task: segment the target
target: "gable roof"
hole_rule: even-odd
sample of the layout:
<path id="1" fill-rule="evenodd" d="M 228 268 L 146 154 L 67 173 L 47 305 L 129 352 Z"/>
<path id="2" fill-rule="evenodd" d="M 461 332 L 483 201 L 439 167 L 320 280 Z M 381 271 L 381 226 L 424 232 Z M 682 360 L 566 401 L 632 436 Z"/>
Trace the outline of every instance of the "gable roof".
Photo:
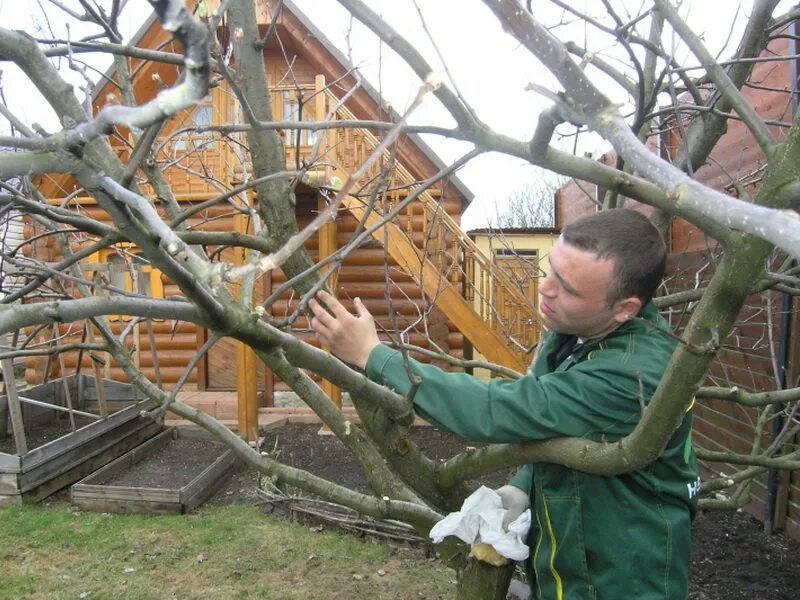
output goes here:
<path id="1" fill-rule="evenodd" d="M 320 44 L 331 58 L 335 61 L 343 73 L 352 72 L 354 67 L 345 56 L 314 24 L 291 0 L 283 0 L 283 11 L 288 11 L 306 31 L 307 35 Z M 432 148 L 417 134 L 407 134 L 406 137 L 415 145 L 437 170 L 445 168 L 445 164 Z M 387 107 L 380 94 L 366 79 L 361 78 L 361 88 L 368 96 L 374 104 L 375 108 L 380 107 L 382 111 L 388 112 L 393 120 L 399 120 L 400 116 L 392 107 Z M 132 37 L 130 43 L 136 46 L 154 26 L 158 26 L 158 19 L 156 13 L 152 12 L 148 18 Z M 450 175 L 447 179 L 463 197 L 468 204 L 475 198 L 473 192 L 455 175 Z M 115 72 L 113 64 L 105 74 L 105 79 L 110 82 Z M 99 96 L 104 86 L 96 86 L 94 92 L 94 101 Z M 299 47 L 303 47 L 312 52 L 313 48 L 307 44 L 303 44 L 295 35 Z M 283 29 L 290 34 L 295 34 L 290 28 Z M 282 12 L 281 19 L 286 14 Z"/>

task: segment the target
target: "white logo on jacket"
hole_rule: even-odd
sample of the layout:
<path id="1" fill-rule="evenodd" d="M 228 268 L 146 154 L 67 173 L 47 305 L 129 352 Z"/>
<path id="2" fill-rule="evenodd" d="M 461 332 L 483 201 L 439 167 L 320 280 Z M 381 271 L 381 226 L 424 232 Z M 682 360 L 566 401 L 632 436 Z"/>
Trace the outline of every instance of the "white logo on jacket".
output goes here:
<path id="1" fill-rule="evenodd" d="M 699 494 L 701 489 L 701 480 L 699 476 L 696 481 L 692 483 L 686 483 L 688 494 L 689 499 L 693 498 Z"/>

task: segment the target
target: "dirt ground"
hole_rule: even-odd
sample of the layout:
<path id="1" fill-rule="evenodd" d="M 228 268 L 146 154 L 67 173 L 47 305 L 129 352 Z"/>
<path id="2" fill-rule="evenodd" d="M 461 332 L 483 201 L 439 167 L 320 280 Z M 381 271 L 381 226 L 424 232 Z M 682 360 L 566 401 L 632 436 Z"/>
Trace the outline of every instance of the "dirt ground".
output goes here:
<path id="1" fill-rule="evenodd" d="M 794 600 L 800 596 L 800 545 L 783 535 L 765 535 L 759 522 L 744 512 L 709 512 L 698 515 L 693 528 L 694 554 L 690 592 L 690 600 Z M 262 449 L 276 454 L 281 461 L 355 489 L 367 491 L 366 477 L 358 464 L 335 436 L 318 436 L 319 425 L 288 425 L 266 434 Z M 143 476 L 148 484 L 157 487 L 159 480 L 168 481 L 178 473 L 199 472 L 215 453 L 207 444 L 190 443 L 182 447 L 183 451 L 170 451 L 159 454 L 158 466 Z M 240 467 L 208 502 L 218 505 L 258 503 L 261 499 L 256 490 L 258 478 L 255 472 Z M 435 459 L 444 459 L 464 449 L 466 445 L 456 437 L 432 427 L 421 427 L 412 430 L 412 437 L 425 454 Z M 491 487 L 496 487 L 506 482 L 509 473 L 496 473 L 479 482 Z M 47 501 L 57 503 L 68 502 L 68 491 L 62 491 Z"/>
<path id="2" fill-rule="evenodd" d="M 106 485 L 121 486 L 136 486 L 160 489 L 178 489 L 188 484 L 199 475 L 220 456 L 227 450 L 224 445 L 211 441 L 179 438 L 171 441 L 128 469 L 117 474 L 105 481 Z M 182 466 L 178 469 L 174 468 L 178 464 Z"/>
<path id="3" fill-rule="evenodd" d="M 72 431 L 70 420 L 64 415 L 63 417 L 31 425 L 26 423 L 25 439 L 28 449 L 33 449 L 66 435 Z M 16 454 L 16 449 L 14 435 L 10 433 L 0 437 L 0 452 L 5 453 Z M 75 415 L 74 418 L 76 430 L 92 422 L 94 420 L 86 417 Z"/>

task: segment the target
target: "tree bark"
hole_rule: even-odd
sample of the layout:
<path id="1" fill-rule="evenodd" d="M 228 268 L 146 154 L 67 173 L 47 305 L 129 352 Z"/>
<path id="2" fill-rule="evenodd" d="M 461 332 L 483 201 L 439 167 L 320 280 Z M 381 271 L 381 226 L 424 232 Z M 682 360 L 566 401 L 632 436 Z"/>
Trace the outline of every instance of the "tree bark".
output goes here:
<path id="1" fill-rule="evenodd" d="M 460 600 L 505 600 L 508 589 L 515 567 L 515 563 L 510 563 L 501 567 L 495 567 L 472 557 L 468 557 L 461 567 L 457 571 L 457 590 L 456 597 Z"/>

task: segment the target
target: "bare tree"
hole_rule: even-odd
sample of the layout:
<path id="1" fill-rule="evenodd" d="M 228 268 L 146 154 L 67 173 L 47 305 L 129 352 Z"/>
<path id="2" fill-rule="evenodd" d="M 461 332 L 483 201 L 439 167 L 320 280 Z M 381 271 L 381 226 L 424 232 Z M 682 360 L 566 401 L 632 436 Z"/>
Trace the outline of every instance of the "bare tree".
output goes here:
<path id="1" fill-rule="evenodd" d="M 526 185 L 513 189 L 504 200 L 495 204 L 496 215 L 492 222 L 492 226 L 498 228 L 551 228 L 555 226 L 555 193 L 557 186 L 542 187 L 530 185 Z"/>
<path id="2" fill-rule="evenodd" d="M 0 154 L 0 179 L 27 178 L 24 186 L 1 185 L 0 212 L 19 211 L 37 228 L 37 240 L 50 239 L 58 249 L 55 260 L 39 260 L 30 251 L 35 240 L 4 252 L 3 261 L 27 280 L 1 300 L 0 333 L 28 332 L 31 341 L 40 327 L 91 320 L 102 344 L 138 388 L 162 407 L 211 431 L 259 471 L 369 515 L 406 521 L 423 534 L 466 496 L 470 479 L 503 467 L 545 460 L 595 474 L 613 475 L 640 468 L 655 459 L 693 401 L 716 398 L 757 409 L 757 425 L 751 453 L 701 451 L 702 459 L 744 466 L 738 473 L 706 482 L 707 505 L 741 506 L 747 501 L 752 480 L 769 469 L 791 470 L 800 467 L 800 450 L 794 445 L 800 389 L 790 380 L 783 389 L 758 392 L 708 384 L 707 374 L 720 350 L 729 343 L 739 314 L 752 295 L 772 289 L 795 296 L 800 288 L 794 260 L 800 257 L 797 162 L 800 124 L 796 121 L 765 122 L 742 89 L 760 85 L 749 77 L 760 60 L 791 60 L 791 54 L 761 58 L 765 49 L 799 14 L 774 15 L 777 0 L 756 0 L 734 57 L 723 64 L 714 58 L 668 0 L 639 3 L 641 13 L 630 14 L 623 3 L 605 2 L 599 14 L 585 14 L 558 0 L 555 21 L 544 23 L 526 2 L 502 0 L 485 3 L 506 31 L 554 75 L 560 89 L 533 87 L 553 100 L 530 140 L 518 140 L 492 130 L 477 115 L 452 81 L 439 85 L 426 58 L 361 0 L 339 2 L 406 62 L 420 79 L 420 95 L 434 94 L 456 124 L 412 126 L 399 114 L 377 122 L 319 114 L 312 120 L 273 113 L 263 49 L 274 29 L 261 33 L 252 0 L 229 0 L 218 13 L 203 4 L 194 16 L 177 0 L 151 0 L 163 27 L 179 40 L 185 52 L 135 49 L 123 43 L 116 27 L 120 3 L 82 2 L 74 11 L 52 1 L 64 17 L 96 23 L 98 33 L 83 40 L 39 40 L 26 33 L 0 28 L 0 57 L 19 66 L 57 113 L 64 128 L 55 135 L 26 124 L 3 105 L 2 114 L 16 129 L 0 145 L 18 151 Z M 684 218 L 715 243 L 704 276 L 658 299 L 659 307 L 684 317 L 678 345 L 659 388 L 632 434 L 614 444 L 568 438 L 488 448 L 460 455 L 439 466 L 427 458 L 406 436 L 412 401 L 365 379 L 361 374 L 304 341 L 292 329 L 312 295 L 348 254 L 368 245 L 371 232 L 402 216 L 407 206 L 476 155 L 496 151 L 606 190 L 602 204 L 611 209 L 631 199 L 655 208 L 661 221 Z M 122 334 L 108 323 L 112 315 L 195 323 L 211 334 L 202 354 L 223 336 L 243 342 L 308 404 L 364 465 L 375 495 L 361 494 L 285 465 L 253 448 L 211 417 L 180 402 L 139 370 Z M 429 180 L 416 182 L 402 203 L 391 205 L 394 141 L 411 133 L 428 133 L 471 143 L 473 150 Z M 712 189 L 694 178 L 733 119 L 744 124 L 763 155 L 758 187 L 731 176 L 731 190 Z M 167 299 L 123 288 L 81 266 L 96 251 L 131 247 L 174 286 L 178 297 Z M 52 65 L 52 57 L 67 57 L 77 69 L 83 52 L 111 53 L 115 57 L 117 97 L 94 115 Z M 330 130 L 369 131 L 380 143 L 345 180 L 314 180 L 333 152 L 320 143 L 301 157 L 299 139 Z M 350 242 L 316 265 L 303 245 L 354 196 L 369 207 Z M 468 559 L 464 548 L 450 546 L 444 554 L 459 573 L 459 598 L 503 597 L 509 572 Z M 175 165 L 218 186 L 218 196 L 200 206 L 179 203 L 161 171 Z M 618 156 L 612 167 L 560 150 L 552 138 L 589 130 L 607 139 Z M 211 86 L 225 84 L 237 98 L 241 117 L 225 116 L 220 124 L 201 120 L 185 123 L 185 110 L 203 104 Z M 181 72 L 172 85 L 154 79 L 163 89 L 149 102 L 138 104 L 129 83 L 131 71 L 149 63 L 170 65 Z M 228 144 L 241 159 L 237 184 L 217 178 L 212 164 L 181 161 L 211 144 Z M 251 221 L 252 234 L 187 228 L 188 218 L 221 207 Z M 274 317 L 280 294 L 254 302 L 253 290 L 263 277 L 281 269 L 297 301 L 286 305 L 285 318 Z M 576 19 L 607 48 L 611 39 L 627 61 L 606 60 L 601 50 L 560 41 L 559 30 Z M 314 185 L 329 196 L 316 218 L 303 229 L 297 226 L 295 197 L 299 185 Z M 360 415 L 360 425 L 349 422 L 308 374 L 311 370 L 349 392 Z M 42 197 L 31 180 L 60 173 L 73 177 L 80 189 L 59 204 Z M 702 66 L 695 78 L 673 53 L 667 32 L 687 46 Z M 666 123 L 673 123 L 678 143 L 672 154 L 654 152 L 647 140 L 660 140 Z M 79 340 L 54 345 L 57 351 L 97 350 L 97 344 Z M 247 256 L 237 267 L 220 257 L 224 249 L 237 249 Z M 100 212 L 69 201 L 78 192 L 93 197 Z M 30 349 L 20 345 L 2 348 L 2 358 L 30 355 Z M 607 94 L 610 81 L 627 99 L 625 112 Z M 768 445 L 760 435 L 778 415 L 781 421 Z M 442 262 L 446 281 L 460 265 Z M 258 2 L 278 13 L 282 2 Z M 169 165 L 163 153 L 170 139 L 173 156 Z M 298 113 L 308 99 L 299 94 Z"/>

